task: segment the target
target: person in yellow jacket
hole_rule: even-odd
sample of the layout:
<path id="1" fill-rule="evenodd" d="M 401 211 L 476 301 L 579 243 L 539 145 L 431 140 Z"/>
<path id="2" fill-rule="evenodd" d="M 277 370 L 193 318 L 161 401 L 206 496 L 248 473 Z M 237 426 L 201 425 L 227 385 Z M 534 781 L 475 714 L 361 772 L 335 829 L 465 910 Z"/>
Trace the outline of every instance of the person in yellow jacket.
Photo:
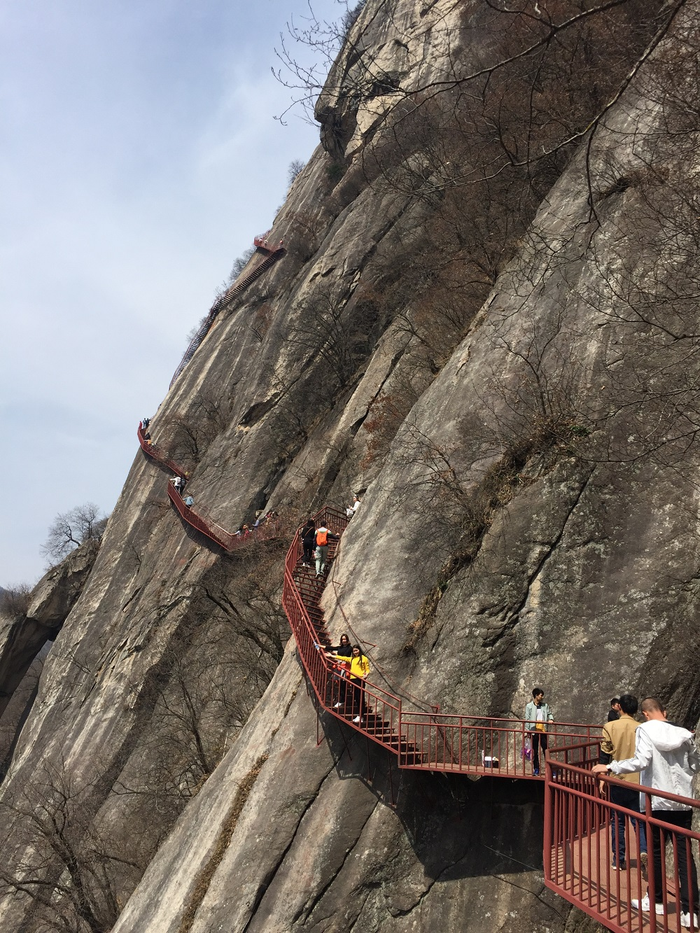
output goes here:
<path id="1" fill-rule="evenodd" d="M 359 645 L 353 645 L 350 661 L 349 679 L 353 692 L 353 710 L 354 714 L 353 723 L 361 723 L 366 711 L 364 684 L 371 670 L 369 660 L 363 653 Z"/>

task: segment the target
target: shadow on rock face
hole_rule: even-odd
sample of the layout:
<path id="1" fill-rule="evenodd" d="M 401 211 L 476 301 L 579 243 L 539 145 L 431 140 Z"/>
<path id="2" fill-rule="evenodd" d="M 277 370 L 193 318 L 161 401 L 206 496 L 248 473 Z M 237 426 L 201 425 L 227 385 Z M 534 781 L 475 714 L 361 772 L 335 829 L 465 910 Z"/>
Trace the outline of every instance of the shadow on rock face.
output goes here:
<path id="1" fill-rule="evenodd" d="M 398 817 L 416 857 L 429 877 L 444 881 L 493 874 L 520 874 L 524 871 L 542 871 L 543 805 L 543 784 L 534 781 L 484 777 L 479 778 L 398 768 L 394 755 L 350 728 L 325 717 L 319 722 L 335 761 L 338 779 L 359 781 L 383 804 L 392 808 Z"/>

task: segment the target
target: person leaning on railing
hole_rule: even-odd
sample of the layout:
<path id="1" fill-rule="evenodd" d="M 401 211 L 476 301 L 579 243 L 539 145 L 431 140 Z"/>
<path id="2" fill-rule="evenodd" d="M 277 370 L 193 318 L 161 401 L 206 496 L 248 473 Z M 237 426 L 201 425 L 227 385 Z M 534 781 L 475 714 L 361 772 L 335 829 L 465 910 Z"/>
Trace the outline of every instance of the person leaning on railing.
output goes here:
<path id="1" fill-rule="evenodd" d="M 540 772 L 539 751 L 540 747 L 544 753 L 547 748 L 547 731 L 549 723 L 555 721 L 550 707 L 544 700 L 544 691 L 539 687 L 535 687 L 532 692 L 533 700 L 526 705 L 525 716 L 525 727 L 532 742 L 532 754 L 533 774 L 538 776 Z"/>
<path id="2" fill-rule="evenodd" d="M 637 728 L 634 755 L 624 760 L 596 765 L 592 769 L 594 773 L 620 775 L 641 772 L 641 784 L 685 798 L 693 799 L 693 774 L 700 769 L 700 756 L 690 730 L 668 723 L 665 709 L 656 697 L 648 697 L 642 701 L 641 709 L 646 721 Z M 682 911 L 680 921 L 682 928 L 691 927 L 691 907 L 693 926 L 698 930 L 698 887 L 696 867 L 691 852 L 689 859 L 685 836 L 664 832 L 662 848 L 660 828 L 652 823 L 649 827 L 652 842 L 653 858 L 649 866 L 649 873 L 653 881 L 656 915 L 665 914 L 663 899 L 663 869 L 665 865 L 665 844 L 672 838 L 677 857 Z M 692 827 L 692 809 L 689 803 L 651 795 L 651 811 L 654 819 L 688 830 Z M 651 908 L 648 892 L 641 900 L 632 899 L 631 907 L 649 912 Z"/>
<path id="3" fill-rule="evenodd" d="M 369 661 L 362 651 L 359 645 L 353 645 L 350 661 L 349 679 L 353 690 L 353 710 L 355 714 L 353 721 L 358 724 L 361 723 L 366 711 L 364 683 L 371 670 Z"/>
<path id="4" fill-rule="evenodd" d="M 326 652 L 326 656 L 334 666 L 339 680 L 338 699 L 334 705 L 334 709 L 338 709 L 342 708 L 345 712 L 346 699 L 347 681 L 351 665 L 351 659 L 353 652 L 348 635 L 344 632 L 340 637 L 340 641 L 338 646 L 331 646 Z"/>

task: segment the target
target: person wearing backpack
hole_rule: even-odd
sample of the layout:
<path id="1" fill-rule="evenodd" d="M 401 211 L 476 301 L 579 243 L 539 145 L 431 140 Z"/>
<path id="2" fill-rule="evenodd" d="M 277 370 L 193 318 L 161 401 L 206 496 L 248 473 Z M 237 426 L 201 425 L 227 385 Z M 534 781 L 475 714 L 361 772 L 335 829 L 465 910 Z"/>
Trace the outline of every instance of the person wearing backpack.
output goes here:
<path id="1" fill-rule="evenodd" d="M 340 535 L 333 534 L 324 524 L 316 529 L 315 538 L 315 553 L 316 577 L 322 577 L 325 570 L 329 540 L 333 539 L 337 540 Z"/>

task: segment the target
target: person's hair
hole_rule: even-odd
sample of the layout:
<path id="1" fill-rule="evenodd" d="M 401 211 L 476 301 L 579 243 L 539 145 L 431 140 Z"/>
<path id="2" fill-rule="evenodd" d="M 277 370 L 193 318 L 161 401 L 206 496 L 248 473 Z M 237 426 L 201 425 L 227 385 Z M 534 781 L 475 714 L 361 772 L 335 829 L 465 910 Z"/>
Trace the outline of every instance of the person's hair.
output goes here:
<path id="1" fill-rule="evenodd" d="M 341 644 L 342 643 L 344 638 L 345 639 L 349 642 L 349 637 L 346 633 L 342 633 L 339 640 Z"/>
<path id="2" fill-rule="evenodd" d="M 535 698 L 540 695 L 544 695 L 544 690 L 540 687 L 536 687 L 532 690 L 532 694 L 533 698 Z"/>
<path id="3" fill-rule="evenodd" d="M 643 712 L 656 712 L 663 713 L 665 712 L 665 708 L 661 702 L 655 697 L 647 697 L 642 702 L 641 707 Z"/>
<path id="4" fill-rule="evenodd" d="M 636 714 L 638 710 L 638 701 L 635 696 L 628 694 L 622 694 L 619 699 L 619 703 L 623 713 L 631 716 Z"/>
<path id="5" fill-rule="evenodd" d="M 613 697 L 610 702 L 610 706 L 611 708 L 615 706 L 616 704 L 620 704 L 621 702 L 621 698 L 619 697 Z"/>

